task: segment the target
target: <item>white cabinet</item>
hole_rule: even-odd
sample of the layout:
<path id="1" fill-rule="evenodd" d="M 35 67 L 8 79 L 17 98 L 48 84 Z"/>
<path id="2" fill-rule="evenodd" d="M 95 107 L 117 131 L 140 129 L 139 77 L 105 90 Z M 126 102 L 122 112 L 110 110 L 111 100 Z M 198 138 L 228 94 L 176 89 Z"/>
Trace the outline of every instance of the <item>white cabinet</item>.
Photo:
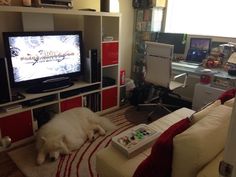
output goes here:
<path id="1" fill-rule="evenodd" d="M 207 104 L 217 99 L 225 90 L 213 87 L 209 86 L 211 85 L 206 85 L 198 83 L 198 84 L 195 85 L 194 93 L 193 104 L 193 110 L 198 110 Z"/>

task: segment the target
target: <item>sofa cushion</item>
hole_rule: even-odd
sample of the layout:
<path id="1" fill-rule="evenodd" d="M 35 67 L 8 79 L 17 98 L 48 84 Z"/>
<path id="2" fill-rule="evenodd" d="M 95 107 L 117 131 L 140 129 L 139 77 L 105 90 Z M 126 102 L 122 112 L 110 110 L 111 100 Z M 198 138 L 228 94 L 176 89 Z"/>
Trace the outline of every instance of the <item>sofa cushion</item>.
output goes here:
<path id="1" fill-rule="evenodd" d="M 233 98 L 229 100 L 224 103 L 224 105 L 231 107 L 233 107 L 233 106 L 235 99 L 236 98 Z"/>
<path id="2" fill-rule="evenodd" d="M 133 177 L 166 177 L 171 175 L 172 154 L 173 146 L 173 137 L 187 129 L 190 125 L 190 121 L 188 117 L 176 123 L 170 127 L 163 133 L 160 136 L 157 140 L 152 147 L 151 154 L 139 165 L 134 174 Z"/>
<path id="3" fill-rule="evenodd" d="M 228 101 L 229 100 L 234 97 L 235 97 L 236 91 L 236 89 L 231 89 L 229 90 L 228 90 L 221 94 L 219 98 L 217 99 L 221 100 L 221 103 L 224 104 L 224 102 Z"/>
<path id="4" fill-rule="evenodd" d="M 219 100 L 217 100 L 212 103 L 206 106 L 199 111 L 193 114 L 191 118 L 192 123 L 195 123 L 207 115 L 213 110 L 215 110 L 213 109 L 221 104 L 221 101 Z"/>
<path id="5" fill-rule="evenodd" d="M 194 124 L 188 129 L 174 138 L 174 149 L 173 154 L 172 173 L 172 177 L 196 177 L 198 171 L 206 164 L 216 156 L 219 152 L 223 150 L 225 142 L 227 135 L 230 118 L 232 112 L 232 108 L 223 105 L 219 105 L 205 117 Z"/>
<path id="6" fill-rule="evenodd" d="M 223 158 L 223 151 L 221 152 L 211 161 L 198 173 L 197 177 L 219 177 L 219 173 L 218 171 L 220 162 Z"/>

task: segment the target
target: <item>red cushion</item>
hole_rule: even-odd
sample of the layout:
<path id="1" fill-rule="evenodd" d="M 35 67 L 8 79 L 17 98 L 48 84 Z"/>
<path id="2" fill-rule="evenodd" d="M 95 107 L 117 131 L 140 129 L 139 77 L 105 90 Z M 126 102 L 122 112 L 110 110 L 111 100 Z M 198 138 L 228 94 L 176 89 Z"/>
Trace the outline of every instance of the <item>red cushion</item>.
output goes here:
<path id="1" fill-rule="evenodd" d="M 217 98 L 221 100 L 221 104 L 222 104 L 228 100 L 234 97 L 235 97 L 236 91 L 236 89 L 232 89 L 228 90 L 221 94 L 219 98 Z"/>
<path id="2" fill-rule="evenodd" d="M 133 176 L 134 177 L 170 177 L 171 175 L 172 156 L 173 144 L 173 140 L 174 136 L 182 132 L 187 129 L 190 125 L 190 120 L 187 118 L 185 118 L 170 127 L 163 133 L 160 136 L 155 143 L 152 148 L 151 153 L 145 160 L 143 160 L 137 168 Z"/>

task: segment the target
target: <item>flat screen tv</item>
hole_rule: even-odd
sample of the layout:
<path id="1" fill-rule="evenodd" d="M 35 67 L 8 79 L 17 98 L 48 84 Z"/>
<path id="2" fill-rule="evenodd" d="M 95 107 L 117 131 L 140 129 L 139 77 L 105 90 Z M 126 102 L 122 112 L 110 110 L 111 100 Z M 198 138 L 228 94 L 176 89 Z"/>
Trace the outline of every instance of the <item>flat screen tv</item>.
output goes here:
<path id="1" fill-rule="evenodd" d="M 82 74 L 83 70 L 83 50 L 82 31 L 57 31 L 45 32 L 41 31 L 39 32 L 4 32 L 3 35 L 5 50 L 6 57 L 8 62 L 9 74 L 12 87 L 18 87 L 20 86 L 29 87 L 28 92 L 34 93 L 50 91 L 71 86 L 73 82 L 69 81 L 74 77 L 77 77 Z"/>

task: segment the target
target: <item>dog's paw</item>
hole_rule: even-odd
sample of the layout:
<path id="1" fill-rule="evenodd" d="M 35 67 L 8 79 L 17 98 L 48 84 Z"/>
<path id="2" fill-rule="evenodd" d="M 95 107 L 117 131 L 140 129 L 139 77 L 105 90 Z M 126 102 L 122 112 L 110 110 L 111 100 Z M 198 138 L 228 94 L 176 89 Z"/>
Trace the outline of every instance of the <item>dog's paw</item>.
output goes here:
<path id="1" fill-rule="evenodd" d="M 89 136 L 89 141 L 91 142 L 95 140 L 95 136 L 91 136 L 90 138 Z"/>
<path id="2" fill-rule="evenodd" d="M 39 153 L 37 157 L 37 165 L 40 165 L 44 163 L 45 159 L 45 155 L 41 153 Z"/>
<path id="3" fill-rule="evenodd" d="M 104 136 L 106 133 L 106 131 L 102 129 L 99 131 L 99 135 Z"/>
<path id="4" fill-rule="evenodd" d="M 88 133 L 88 138 L 90 142 L 94 141 L 95 140 L 95 136 L 93 131 L 92 131 Z"/>

